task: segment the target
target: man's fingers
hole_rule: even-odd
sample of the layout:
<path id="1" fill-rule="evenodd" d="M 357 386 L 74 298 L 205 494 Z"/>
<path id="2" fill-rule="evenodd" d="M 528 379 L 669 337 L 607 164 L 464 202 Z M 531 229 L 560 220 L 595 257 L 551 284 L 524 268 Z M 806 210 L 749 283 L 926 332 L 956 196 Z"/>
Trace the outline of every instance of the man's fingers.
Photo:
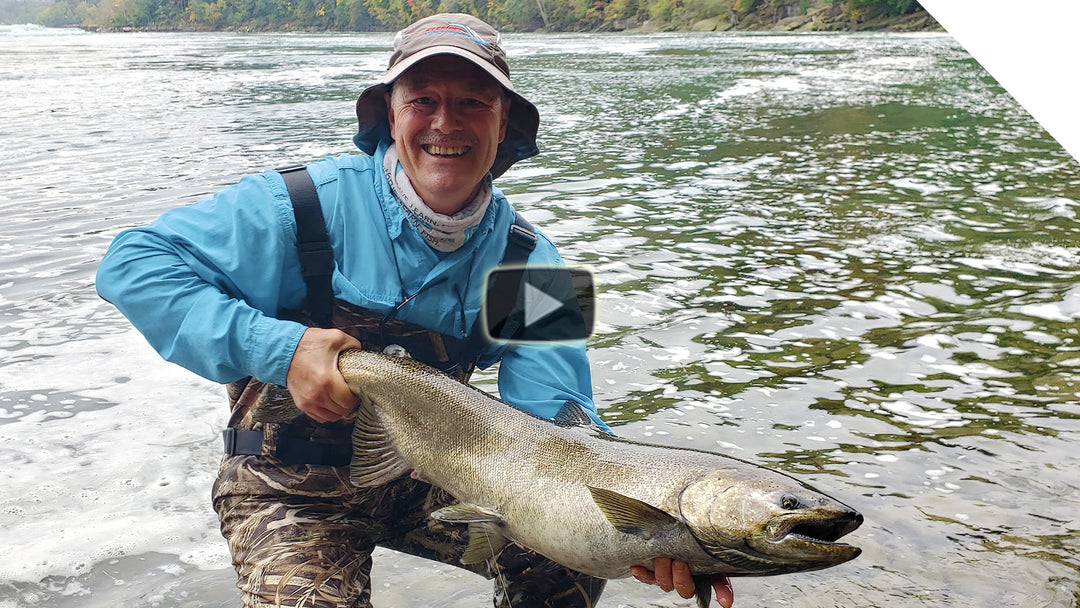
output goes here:
<path id="1" fill-rule="evenodd" d="M 334 357 L 334 369 L 329 378 L 330 387 L 328 391 L 329 402 L 323 405 L 333 413 L 336 419 L 344 418 L 351 414 L 357 405 L 358 400 L 337 368 L 337 358 L 343 350 L 360 349 L 361 343 L 351 336 L 344 334 L 341 342 L 338 346 L 338 350 Z"/>
<path id="2" fill-rule="evenodd" d="M 351 390 L 341 375 L 337 374 L 332 379 L 329 393 L 330 401 L 327 405 L 329 409 L 333 411 L 341 417 L 347 416 L 354 410 L 358 401 L 357 397 Z"/>
<path id="3" fill-rule="evenodd" d="M 641 566 L 631 566 L 631 574 L 640 582 L 648 584 L 655 584 L 656 580 L 653 572 Z"/>
<path id="4" fill-rule="evenodd" d="M 732 608 L 734 601 L 734 596 L 732 587 L 730 581 L 727 577 L 721 577 L 718 579 L 714 579 L 712 584 L 717 600 L 718 604 L 724 608 Z"/>
<path id="5" fill-rule="evenodd" d="M 357 399 L 340 376 L 336 379 L 332 379 L 326 391 L 309 403 L 309 409 L 306 413 L 313 418 L 322 423 L 340 420 L 349 416 L 356 407 Z"/>
<path id="6" fill-rule="evenodd" d="M 696 592 L 696 588 L 687 563 L 679 560 L 676 560 L 671 562 L 672 582 L 675 590 L 682 598 L 687 599 L 694 597 Z"/>
<path id="7" fill-rule="evenodd" d="M 302 336 L 291 360 L 286 382 L 295 404 L 305 414 L 320 423 L 340 420 L 348 416 L 356 406 L 357 401 L 338 369 L 337 360 L 341 351 L 360 347 L 360 343 L 350 335 L 335 329 L 308 328 Z"/>
<path id="8" fill-rule="evenodd" d="M 319 423 L 324 423 L 329 422 L 334 419 L 332 413 L 321 408 L 311 408 L 306 413 L 307 416 Z"/>
<path id="9" fill-rule="evenodd" d="M 664 557 L 658 557 L 654 559 L 654 576 L 656 580 L 656 584 L 665 592 L 671 592 L 674 588 L 674 583 L 672 579 L 672 559 Z"/>
<path id="10" fill-rule="evenodd" d="M 684 562 L 667 558 L 655 558 L 652 571 L 640 566 L 631 566 L 631 574 L 639 581 L 648 584 L 655 584 L 659 586 L 666 592 L 676 590 L 681 597 L 688 599 L 696 595 L 696 587 L 688 565 Z M 732 608 L 734 601 L 733 591 L 729 578 L 722 576 L 714 576 L 711 583 L 719 605 L 723 608 Z"/>

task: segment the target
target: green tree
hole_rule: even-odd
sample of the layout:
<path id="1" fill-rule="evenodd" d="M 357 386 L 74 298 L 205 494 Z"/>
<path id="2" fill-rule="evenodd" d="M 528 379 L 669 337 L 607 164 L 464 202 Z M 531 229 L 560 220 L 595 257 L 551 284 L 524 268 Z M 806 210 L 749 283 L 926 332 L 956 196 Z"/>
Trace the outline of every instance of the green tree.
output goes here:
<path id="1" fill-rule="evenodd" d="M 247 23 L 254 21 L 256 8 L 255 5 L 255 0 L 216 0 L 215 4 L 219 6 L 224 20 L 229 27 L 238 28 Z"/>
<path id="2" fill-rule="evenodd" d="M 338 0 L 334 9 L 335 21 L 338 28 L 348 30 L 357 30 L 364 31 L 374 29 L 375 23 L 369 14 L 362 0 Z"/>
<path id="3" fill-rule="evenodd" d="M 618 20 L 632 18 L 637 16 L 639 8 L 639 4 L 638 0 L 611 0 L 606 9 L 606 18 L 609 20 Z"/>
<path id="4" fill-rule="evenodd" d="M 397 30 L 402 28 L 409 23 L 410 19 L 409 17 L 410 13 L 403 0 L 363 0 L 365 7 L 376 23 L 381 28 L 392 30 Z"/>
<path id="5" fill-rule="evenodd" d="M 916 0 L 844 0 L 844 8 L 846 13 L 856 18 L 869 17 L 881 15 L 886 16 L 894 16 L 909 13 L 921 7 Z"/>
<path id="6" fill-rule="evenodd" d="M 461 12 L 476 15 L 503 29 L 516 30 L 548 29 L 557 30 L 591 30 L 616 20 L 648 18 L 675 27 L 681 27 L 702 19 L 725 16 L 740 24 L 746 16 L 757 16 L 750 23 L 768 23 L 797 14 L 805 14 L 810 7 L 840 7 L 851 21 L 864 21 L 873 17 L 901 15 L 922 9 L 917 0 L 55 0 L 35 14 L 34 22 L 51 26 L 92 25 L 121 28 L 125 27 L 197 29 L 210 28 L 272 28 L 295 27 L 368 31 L 375 30 L 397 30 L 418 18 L 438 12 Z"/>
<path id="7" fill-rule="evenodd" d="M 731 9 L 731 0 L 688 0 L 685 4 L 684 15 L 688 21 L 694 21 L 728 15 Z"/>
<path id="8" fill-rule="evenodd" d="M 732 5 L 732 10 L 736 12 L 746 14 L 751 12 L 756 9 L 761 2 L 761 0 L 733 0 Z"/>
<path id="9" fill-rule="evenodd" d="M 674 11 L 674 0 L 646 0 L 645 6 L 648 15 L 651 20 L 663 22 L 670 21 Z"/>

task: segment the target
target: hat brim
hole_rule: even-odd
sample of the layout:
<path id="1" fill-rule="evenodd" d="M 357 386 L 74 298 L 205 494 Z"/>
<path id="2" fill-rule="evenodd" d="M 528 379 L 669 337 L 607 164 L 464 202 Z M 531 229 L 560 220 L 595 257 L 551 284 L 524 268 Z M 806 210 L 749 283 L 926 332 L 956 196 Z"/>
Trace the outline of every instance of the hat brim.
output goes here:
<path id="1" fill-rule="evenodd" d="M 389 85 L 407 70 L 425 59 L 442 54 L 455 55 L 470 61 L 482 69 L 508 90 L 512 91 L 513 87 L 507 75 L 500 70 L 487 59 L 460 47 L 449 45 L 435 45 L 418 51 L 401 60 L 385 74 L 382 82 Z"/>
<path id="2" fill-rule="evenodd" d="M 394 66 L 385 76 L 383 81 L 364 90 L 357 99 L 356 108 L 358 131 L 353 140 L 358 148 L 372 156 L 382 141 L 391 141 L 387 107 L 384 98 L 392 82 L 408 69 L 424 59 L 440 54 L 452 54 L 468 59 L 493 77 L 507 92 L 511 100 L 506 133 L 496 152 L 496 156 L 490 171 L 493 178 L 497 178 L 518 161 L 534 156 L 539 152 L 536 141 L 539 124 L 539 112 L 533 104 L 514 91 L 507 77 L 487 61 L 461 48 L 450 46 L 435 46 L 417 53 Z"/>

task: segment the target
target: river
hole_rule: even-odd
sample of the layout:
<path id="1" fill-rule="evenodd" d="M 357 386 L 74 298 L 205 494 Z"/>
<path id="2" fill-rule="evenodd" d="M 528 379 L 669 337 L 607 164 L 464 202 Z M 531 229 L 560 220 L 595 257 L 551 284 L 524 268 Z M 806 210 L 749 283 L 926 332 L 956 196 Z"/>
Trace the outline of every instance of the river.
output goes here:
<path id="1" fill-rule="evenodd" d="M 735 580 L 736 606 L 1024 607 L 1080 605 L 1080 167 L 948 34 L 681 34 L 506 35 L 516 83 L 541 111 L 541 154 L 498 180 L 516 206 L 555 240 L 567 261 L 592 268 L 600 287 L 599 328 L 590 348 L 597 404 L 618 435 L 713 450 L 752 460 L 802 478 L 862 511 L 867 522 L 848 538 L 865 552 L 852 562 L 821 572 Z M 354 97 L 384 70 L 390 34 L 94 33 L 4 25 L 0 30 L 0 257 L 0 607 L 235 607 L 239 596 L 209 500 L 226 412 L 222 389 L 158 358 L 117 312 L 95 296 L 92 274 L 113 235 L 263 169 L 351 151 Z M 489 606 L 490 583 L 457 569 L 379 550 L 375 564 L 375 600 L 379 606 Z M 690 606 L 633 581 L 615 581 L 602 606 Z M 484 372 L 476 382 L 492 391 L 492 375 Z"/>

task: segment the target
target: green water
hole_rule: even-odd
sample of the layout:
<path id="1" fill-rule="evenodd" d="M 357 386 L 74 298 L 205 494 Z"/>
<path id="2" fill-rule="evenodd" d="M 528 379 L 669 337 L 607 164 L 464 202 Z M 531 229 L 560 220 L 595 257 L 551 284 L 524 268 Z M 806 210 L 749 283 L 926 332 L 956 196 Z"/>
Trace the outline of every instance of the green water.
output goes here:
<path id="1" fill-rule="evenodd" d="M 853 535 L 867 550 L 856 562 L 829 571 L 776 580 L 736 581 L 735 590 L 745 605 L 888 606 L 1077 605 L 1078 576 L 1080 381 L 1080 168 L 988 75 L 946 36 L 691 36 L 617 38 L 621 52 L 575 52 L 585 36 L 561 40 L 575 51 L 537 55 L 523 69 L 556 123 L 540 165 L 553 172 L 511 181 L 510 187 L 559 238 L 565 255 L 594 269 L 603 287 L 600 315 L 605 324 L 594 341 L 593 358 L 601 408 L 619 433 L 671 443 L 723 450 L 808 477 L 863 510 L 868 523 Z"/>
<path id="2" fill-rule="evenodd" d="M 597 404 L 617 433 L 637 439 L 720 451 L 793 473 L 862 511 L 867 522 L 848 538 L 865 552 L 855 561 L 822 572 L 735 581 L 736 606 L 1077 606 L 1080 602 L 1080 335 L 1080 167 L 947 35 L 529 35 L 506 37 L 518 86 L 542 111 L 541 154 L 499 179 L 514 204 L 554 239 L 567 261 L 592 268 L 600 287 L 600 329 L 590 344 Z M 0 606 L 235 606 L 232 577 L 207 499 L 225 407 L 218 389 L 157 361 L 114 310 L 93 296 L 92 270 L 112 235 L 257 170 L 351 150 L 352 101 L 384 66 L 389 35 L 99 34 L 48 31 L 34 36 L 2 35 L 5 117 L 0 118 L 0 156 L 13 178 L 0 184 L 1 313 L 0 460 L 8 476 L 0 523 L 13 542 L 0 556 Z M 382 552 L 375 557 L 378 605 L 486 606 L 489 584 L 451 568 Z M 630 580 L 611 583 L 604 606 L 689 606 Z"/>

